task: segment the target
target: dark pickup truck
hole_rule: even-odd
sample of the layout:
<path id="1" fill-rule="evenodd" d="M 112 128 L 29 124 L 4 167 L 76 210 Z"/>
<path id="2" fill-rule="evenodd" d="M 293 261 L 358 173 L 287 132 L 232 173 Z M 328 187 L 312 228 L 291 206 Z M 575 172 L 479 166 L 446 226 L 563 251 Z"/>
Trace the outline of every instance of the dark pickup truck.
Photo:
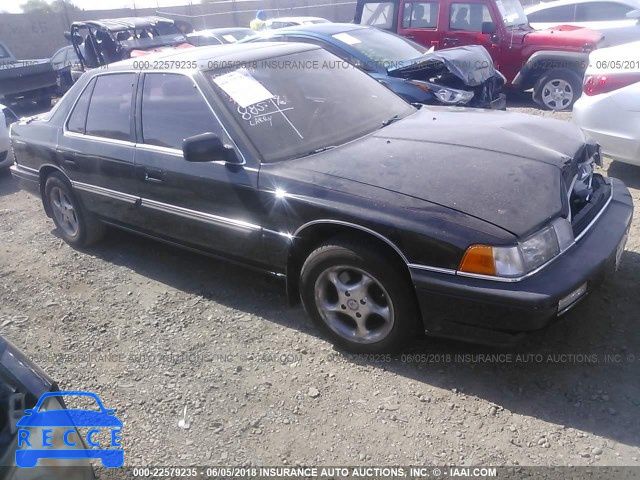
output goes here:
<path id="1" fill-rule="evenodd" d="M 411 39 L 427 47 L 438 49 L 468 45 L 483 45 L 492 56 L 495 66 L 507 79 L 507 86 L 521 91 L 533 89 L 533 99 L 543 107 L 553 110 L 569 109 L 582 92 L 582 78 L 588 63 L 588 56 L 591 51 L 605 44 L 603 34 L 588 29 L 568 26 L 555 27 L 549 30 L 533 30 L 518 0 L 358 0 L 354 22 L 389 30 Z"/>
<path id="2" fill-rule="evenodd" d="M 5 104 L 15 104 L 25 102 L 36 102 L 41 108 L 49 107 L 57 89 L 57 77 L 49 59 L 24 60 L 17 60 L 8 48 L 0 41 L 0 98 L 4 98 Z"/>

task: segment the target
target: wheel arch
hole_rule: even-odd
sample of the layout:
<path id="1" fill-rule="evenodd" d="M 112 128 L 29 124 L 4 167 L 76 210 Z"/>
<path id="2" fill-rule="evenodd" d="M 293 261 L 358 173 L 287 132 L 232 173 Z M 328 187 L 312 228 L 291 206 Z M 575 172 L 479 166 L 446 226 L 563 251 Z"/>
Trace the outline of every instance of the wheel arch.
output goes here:
<path id="1" fill-rule="evenodd" d="M 408 282 L 413 285 L 409 268 L 409 261 L 397 245 L 385 236 L 376 231 L 364 226 L 343 221 L 326 219 L 311 221 L 298 228 L 293 236 L 293 240 L 288 252 L 286 270 L 286 284 L 287 296 L 290 304 L 296 304 L 300 301 L 299 282 L 300 272 L 306 258 L 319 245 L 330 239 L 343 236 L 362 240 L 367 245 L 372 246 L 382 252 L 389 254 L 387 258 L 391 260 Z"/>
<path id="2" fill-rule="evenodd" d="M 68 183 L 71 188 L 72 186 L 72 182 L 63 170 L 59 167 L 55 165 L 47 164 L 41 166 L 39 170 L 39 189 L 44 209 L 48 217 L 52 218 L 52 212 L 51 212 L 45 197 L 45 190 L 46 182 L 48 178 L 52 174 L 57 172 L 61 173 Z"/>
<path id="3" fill-rule="evenodd" d="M 547 73 L 553 70 L 560 69 L 564 69 L 572 72 L 582 78 L 588 64 L 588 53 L 546 50 L 542 50 L 534 53 L 528 58 L 511 83 L 523 90 L 533 88 L 540 79 Z"/>

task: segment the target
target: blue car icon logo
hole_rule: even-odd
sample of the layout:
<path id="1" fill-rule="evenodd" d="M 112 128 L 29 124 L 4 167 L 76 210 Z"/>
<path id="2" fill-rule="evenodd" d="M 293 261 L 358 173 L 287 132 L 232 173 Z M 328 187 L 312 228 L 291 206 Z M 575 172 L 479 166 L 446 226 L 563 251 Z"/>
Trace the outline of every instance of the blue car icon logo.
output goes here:
<path id="1" fill-rule="evenodd" d="M 18 448 L 15 453 L 15 461 L 17 466 L 23 468 L 35 467 L 40 459 L 84 459 L 97 458 L 101 459 L 103 466 L 109 468 L 117 468 L 122 466 L 124 462 L 124 453 L 120 444 L 122 423 L 115 415 L 115 411 L 111 409 L 106 409 L 96 394 L 82 391 L 61 391 L 57 392 L 48 392 L 42 395 L 33 409 L 25 409 L 25 415 L 17 422 L 18 432 Z M 44 401 L 50 397 L 64 397 L 67 396 L 80 396 L 93 398 L 99 407 L 100 411 L 80 409 L 63 409 L 39 411 Z M 101 429 L 110 429 L 109 444 L 110 448 L 104 448 L 96 438 Z M 53 430 L 62 431 L 64 427 L 68 427 L 62 435 L 64 448 L 57 448 L 53 444 Z M 98 448 L 77 448 L 77 442 L 81 441 L 77 428 L 89 427 L 85 439 L 86 445 Z M 32 431 L 28 429 L 33 427 L 41 431 L 41 436 L 32 435 Z"/>

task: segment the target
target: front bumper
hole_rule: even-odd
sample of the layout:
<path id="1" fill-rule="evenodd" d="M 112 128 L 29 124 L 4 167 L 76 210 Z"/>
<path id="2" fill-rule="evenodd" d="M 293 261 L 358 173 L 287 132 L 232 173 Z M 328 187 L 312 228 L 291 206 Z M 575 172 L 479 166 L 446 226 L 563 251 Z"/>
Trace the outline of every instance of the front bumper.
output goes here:
<path id="1" fill-rule="evenodd" d="M 506 110 L 506 94 L 502 93 L 500 93 L 497 98 L 492 101 L 491 102 L 488 108 L 494 110 Z"/>
<path id="2" fill-rule="evenodd" d="M 613 192 L 611 201 L 587 233 L 572 247 L 537 273 L 518 282 L 501 282 L 411 268 L 411 274 L 416 290 L 426 332 L 431 335 L 455 338 L 490 344 L 505 344 L 519 339 L 523 333 L 540 329 L 576 304 L 597 287 L 607 275 L 615 270 L 616 256 L 629 230 L 633 212 L 632 199 L 626 186 L 620 180 L 608 179 L 612 182 Z M 559 303 L 585 284 L 587 289 L 584 294 L 575 297 L 569 307 L 560 312 L 558 308 Z"/>

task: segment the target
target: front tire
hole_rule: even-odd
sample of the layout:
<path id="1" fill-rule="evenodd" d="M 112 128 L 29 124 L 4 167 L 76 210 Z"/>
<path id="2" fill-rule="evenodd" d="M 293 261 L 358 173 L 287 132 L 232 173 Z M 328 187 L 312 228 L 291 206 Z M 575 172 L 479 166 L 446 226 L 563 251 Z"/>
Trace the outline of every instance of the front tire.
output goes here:
<path id="1" fill-rule="evenodd" d="M 571 108 L 582 92 L 582 83 L 577 74 L 570 70 L 564 69 L 553 69 L 541 77 L 534 88 L 533 96 L 533 100 L 542 107 L 550 110 L 557 111 L 565 110 Z"/>
<path id="2" fill-rule="evenodd" d="M 322 244 L 308 256 L 301 270 L 300 281 L 301 300 L 307 313 L 318 327 L 338 346 L 347 350 L 360 353 L 376 353 L 397 351 L 406 346 L 419 331 L 418 310 L 413 287 L 401 273 L 396 265 L 386 259 L 384 253 L 372 248 L 361 246 L 348 239 L 337 239 Z"/>
<path id="3" fill-rule="evenodd" d="M 48 209 L 61 236 L 71 246 L 77 248 L 87 247 L 101 239 L 104 234 L 105 226 L 92 214 L 85 209 L 77 199 L 65 178 L 60 173 L 53 173 L 47 178 L 45 186 L 45 199 Z"/>

